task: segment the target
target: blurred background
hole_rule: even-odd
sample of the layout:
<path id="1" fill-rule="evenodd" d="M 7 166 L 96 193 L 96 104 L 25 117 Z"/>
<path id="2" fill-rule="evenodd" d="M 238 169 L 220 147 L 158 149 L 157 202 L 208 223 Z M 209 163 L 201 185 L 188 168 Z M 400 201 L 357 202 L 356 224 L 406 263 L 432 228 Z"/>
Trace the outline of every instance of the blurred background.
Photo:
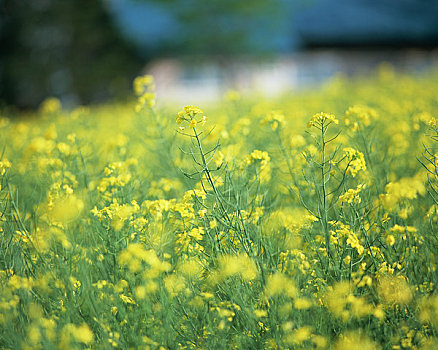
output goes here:
<path id="1" fill-rule="evenodd" d="M 425 71 L 438 62 L 438 0 L 207 0 L 0 0 L 0 106 L 11 105 L 26 109 L 36 108 L 47 96 L 56 96 L 67 108 L 81 104 L 100 103 L 112 99 L 125 99 L 132 95 L 131 84 L 134 77 L 140 74 L 150 73 L 156 77 L 158 100 L 197 104 L 201 101 L 217 99 L 229 89 L 241 91 L 256 91 L 272 95 L 286 91 L 310 87 L 320 84 L 340 72 L 348 76 L 367 73 L 383 62 L 389 62 L 397 69 L 418 72 Z"/>

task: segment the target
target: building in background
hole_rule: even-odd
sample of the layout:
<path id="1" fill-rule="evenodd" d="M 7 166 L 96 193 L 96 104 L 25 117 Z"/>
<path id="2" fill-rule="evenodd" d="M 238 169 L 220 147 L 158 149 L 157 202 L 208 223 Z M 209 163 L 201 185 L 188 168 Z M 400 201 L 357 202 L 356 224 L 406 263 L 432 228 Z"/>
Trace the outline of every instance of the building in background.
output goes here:
<path id="1" fill-rule="evenodd" d="M 183 54 L 196 54 L 245 52 L 260 53 L 272 52 L 281 53 L 294 51 L 309 47 L 436 47 L 438 43 L 438 0 L 327 0 L 300 1 L 274 0 L 269 1 L 249 0 L 243 5 L 232 5 L 240 2 L 228 0 L 217 1 L 185 0 L 146 1 L 130 0 L 108 0 L 107 5 L 121 31 L 142 50 L 162 50 L 166 48 L 175 53 L 175 48 L 179 48 Z M 229 39 L 226 46 L 220 41 Z"/>
<path id="2" fill-rule="evenodd" d="M 159 58 L 149 62 L 145 71 L 156 76 L 158 99 L 182 103 L 196 103 L 219 98 L 230 88 L 245 92 L 260 92 L 270 95 L 319 84 L 340 72 L 350 76 L 371 71 L 384 61 L 389 62 L 400 69 L 421 71 L 438 61 L 438 53 L 434 50 L 438 42 L 438 0 L 370 0 L 304 1 L 291 5 L 292 1 L 273 1 L 260 4 L 264 11 L 256 12 L 250 17 L 245 17 L 242 12 L 222 14 L 229 19 L 216 21 L 214 7 L 189 16 L 196 7 L 168 9 L 176 3 L 170 0 L 161 3 L 152 1 L 144 2 L 120 0 L 109 0 L 108 5 L 119 27 L 140 50 L 157 50 L 164 54 Z M 236 22 L 243 28 L 239 39 L 227 47 L 215 46 L 230 29 L 229 24 Z M 204 30 L 206 25 L 198 27 L 198 23 L 203 15 L 207 22 L 214 23 L 216 32 L 203 36 L 195 33 Z M 190 24 L 184 25 L 182 13 L 193 20 Z M 194 5 L 197 0 L 186 0 L 178 2 Z M 275 2 L 275 10 L 268 8 Z M 174 48 L 166 55 L 166 49 Z"/>

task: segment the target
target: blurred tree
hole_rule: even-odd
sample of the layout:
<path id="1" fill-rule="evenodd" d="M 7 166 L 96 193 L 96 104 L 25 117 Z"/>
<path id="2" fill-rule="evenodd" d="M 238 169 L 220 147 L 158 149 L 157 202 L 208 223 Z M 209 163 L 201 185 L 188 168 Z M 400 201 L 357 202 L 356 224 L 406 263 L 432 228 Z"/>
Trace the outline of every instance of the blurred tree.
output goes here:
<path id="1" fill-rule="evenodd" d="M 68 104 L 97 102 L 127 94 L 130 90 L 130 80 L 141 68 L 143 61 L 136 53 L 132 46 L 122 39 L 114 28 L 102 1 L 78 0 L 0 0 L 0 99 L 1 103 L 14 104 L 23 108 L 34 108 L 47 96 L 57 96 Z"/>
<path id="2" fill-rule="evenodd" d="M 179 42 L 172 42 L 171 47 L 181 53 L 190 54 L 226 55 L 240 53 L 258 53 L 272 49 L 270 44 L 260 42 L 260 40 L 274 41 L 279 32 L 289 32 L 287 28 L 279 28 L 291 23 L 288 19 L 283 18 L 296 5 L 286 0 L 249 0 L 243 1 L 227 0 L 136 0 L 156 4 L 170 12 L 179 25 Z M 267 37 L 263 38 L 263 33 L 268 33 Z M 256 32 L 262 35 L 254 35 Z"/>

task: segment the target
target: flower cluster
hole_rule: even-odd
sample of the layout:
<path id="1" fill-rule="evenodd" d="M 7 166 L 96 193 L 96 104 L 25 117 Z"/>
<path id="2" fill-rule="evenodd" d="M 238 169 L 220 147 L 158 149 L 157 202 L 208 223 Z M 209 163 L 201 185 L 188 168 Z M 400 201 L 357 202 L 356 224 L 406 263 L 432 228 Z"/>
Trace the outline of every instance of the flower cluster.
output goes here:
<path id="1" fill-rule="evenodd" d="M 261 122 L 262 126 L 267 124 L 271 126 L 272 130 L 275 131 L 279 128 L 284 127 L 285 123 L 285 117 L 283 113 L 279 111 L 270 111 L 266 116 Z"/>
<path id="2" fill-rule="evenodd" d="M 11 168 L 11 162 L 9 160 L 5 159 L 1 160 L 0 161 L 0 176 L 3 176 L 5 173 L 7 169 Z"/>
<path id="3" fill-rule="evenodd" d="M 351 174 L 354 178 L 360 170 L 364 171 L 366 170 L 366 166 L 365 159 L 363 153 L 353 148 L 349 147 L 345 148 L 344 149 L 344 154 L 343 156 L 347 159 L 348 163 L 348 170 Z"/>
<path id="4" fill-rule="evenodd" d="M 337 124 L 339 124 L 339 122 L 333 114 L 326 113 L 322 112 L 315 114 L 307 124 L 308 128 L 315 127 L 319 129 L 325 128 L 326 127 L 332 123 Z"/>
<path id="5" fill-rule="evenodd" d="M 376 111 L 369 107 L 365 106 L 355 105 L 356 106 L 349 107 L 345 114 L 344 122 L 347 127 L 351 128 L 352 131 L 357 131 L 366 126 L 369 126 L 373 120 L 376 120 L 378 116 Z"/>
<path id="6" fill-rule="evenodd" d="M 135 93 L 138 99 L 135 109 L 137 112 L 141 111 L 145 107 L 151 107 L 155 106 L 156 95 L 155 92 L 155 85 L 154 81 L 153 76 L 149 75 L 141 76 L 135 78 L 133 82 L 134 93 Z"/>
<path id="7" fill-rule="evenodd" d="M 39 108 L 40 109 L 40 113 L 44 115 L 50 114 L 54 114 L 60 111 L 62 108 L 61 102 L 58 98 L 54 97 L 49 97 L 42 102 Z"/>
<path id="8" fill-rule="evenodd" d="M 345 193 L 340 196 L 339 197 L 339 202 L 342 203 L 357 203 L 357 204 L 361 203 L 361 199 L 359 195 L 359 194 L 366 186 L 363 184 L 359 184 L 356 189 L 348 189 Z"/>
<path id="9" fill-rule="evenodd" d="M 244 162 L 245 166 L 249 166 L 254 163 L 258 163 L 259 165 L 259 177 L 261 182 L 266 182 L 270 180 L 271 176 L 270 157 L 268 153 L 266 151 L 254 150 L 253 152 L 245 157 Z"/>
<path id="10" fill-rule="evenodd" d="M 203 112 L 199 107 L 193 106 L 185 106 L 182 111 L 178 112 L 176 117 L 175 118 L 175 122 L 179 125 L 183 123 L 183 122 L 187 122 L 190 128 L 194 128 L 198 125 L 203 125 L 206 123 L 207 119 Z M 185 126 L 180 126 L 180 130 L 184 130 Z"/>

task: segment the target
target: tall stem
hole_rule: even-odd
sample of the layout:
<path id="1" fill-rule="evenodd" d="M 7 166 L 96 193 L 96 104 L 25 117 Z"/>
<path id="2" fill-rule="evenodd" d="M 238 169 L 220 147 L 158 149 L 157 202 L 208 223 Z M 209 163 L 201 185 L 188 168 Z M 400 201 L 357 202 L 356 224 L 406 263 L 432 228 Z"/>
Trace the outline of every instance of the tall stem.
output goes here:
<path id="1" fill-rule="evenodd" d="M 223 204 L 218 191 L 211 176 L 204 154 L 201 142 L 195 128 L 193 128 L 198 147 L 200 151 L 203 168 L 203 172 L 206 174 L 208 182 L 211 185 L 216 197 L 216 199 L 219 204 L 220 208 L 223 212 L 229 224 L 231 224 L 231 220 Z"/>
<path id="2" fill-rule="evenodd" d="M 320 213 L 322 227 L 324 232 L 327 250 L 328 260 L 328 265 L 330 265 L 330 259 L 333 258 L 330 241 L 330 234 L 328 226 L 328 216 L 327 199 L 326 176 L 326 157 L 325 153 L 326 149 L 325 135 L 326 133 L 327 127 L 322 122 L 321 129 L 322 155 L 321 166 L 322 191 L 322 213 Z"/>

